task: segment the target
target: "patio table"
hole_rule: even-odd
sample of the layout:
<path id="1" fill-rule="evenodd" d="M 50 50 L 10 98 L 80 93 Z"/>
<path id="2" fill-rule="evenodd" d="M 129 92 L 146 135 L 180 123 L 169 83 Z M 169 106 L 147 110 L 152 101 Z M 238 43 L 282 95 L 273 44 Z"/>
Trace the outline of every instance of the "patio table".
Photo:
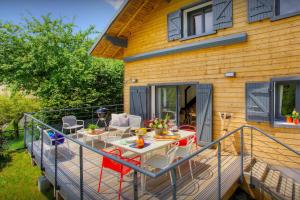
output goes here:
<path id="1" fill-rule="evenodd" d="M 141 156 L 141 168 L 145 168 L 146 155 L 155 150 L 163 148 L 167 148 L 170 145 L 177 141 L 178 140 L 158 140 L 153 137 L 155 133 L 151 132 L 146 134 L 148 135 L 144 138 L 146 143 L 150 143 L 150 145 L 143 148 L 135 148 L 130 146 L 132 143 L 131 144 L 126 141 L 128 140 L 132 140 L 136 139 L 136 136 L 134 136 L 111 142 L 112 145 L 125 150 L 130 151 L 136 154 Z M 188 131 L 180 130 L 176 133 L 180 134 L 180 139 L 182 139 L 190 137 L 194 135 L 196 133 Z M 146 178 L 144 174 L 141 174 L 141 190 L 144 194 L 145 190 L 145 180 Z"/>
<path id="2" fill-rule="evenodd" d="M 90 138 L 92 142 L 92 146 L 94 149 L 94 142 L 95 138 L 96 140 L 100 139 L 98 138 L 101 137 L 108 134 L 108 131 L 102 131 L 98 133 L 94 134 L 91 134 L 88 130 L 80 129 L 82 130 L 78 130 L 77 133 L 82 135 L 83 137 L 83 142 L 86 143 L 88 137 L 89 138 Z M 101 130 L 97 130 L 95 131 L 99 131 Z"/>

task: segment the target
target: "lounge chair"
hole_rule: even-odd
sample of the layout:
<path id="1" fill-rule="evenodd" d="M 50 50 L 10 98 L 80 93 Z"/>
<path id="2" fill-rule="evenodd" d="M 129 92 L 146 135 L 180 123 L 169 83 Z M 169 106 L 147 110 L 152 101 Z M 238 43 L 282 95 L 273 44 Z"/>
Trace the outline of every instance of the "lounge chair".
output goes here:
<path id="1" fill-rule="evenodd" d="M 129 130 L 132 129 L 140 128 L 141 127 L 142 119 L 140 116 L 132 115 L 124 113 L 120 114 L 111 114 L 112 118 L 110 122 L 109 127 L 111 129 L 116 129 L 122 132 L 123 132 L 123 134 L 129 133 Z M 125 119 L 124 120 L 124 121 L 121 120 Z M 125 121 L 126 120 L 128 121 Z"/>
<path id="2" fill-rule="evenodd" d="M 70 134 L 72 134 L 72 130 L 76 130 L 75 131 L 74 135 L 75 133 L 78 140 L 78 138 L 77 129 L 84 128 L 84 121 L 82 120 L 77 120 L 77 118 L 76 117 L 71 115 L 72 116 L 64 116 L 62 119 L 63 124 L 62 129 L 62 133 L 64 133 L 64 130 L 69 130 L 70 132 Z"/>

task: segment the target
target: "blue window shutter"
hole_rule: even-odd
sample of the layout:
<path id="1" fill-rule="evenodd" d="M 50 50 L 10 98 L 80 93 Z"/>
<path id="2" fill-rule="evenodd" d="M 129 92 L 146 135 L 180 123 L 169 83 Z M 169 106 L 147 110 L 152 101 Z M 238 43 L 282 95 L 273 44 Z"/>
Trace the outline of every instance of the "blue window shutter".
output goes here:
<path id="1" fill-rule="evenodd" d="M 232 27 L 233 23 L 233 5 L 232 1 L 234 0 L 213 0 L 213 18 L 214 30 L 224 29 L 225 28 Z"/>
<path id="2" fill-rule="evenodd" d="M 197 120 L 197 143 L 201 145 L 205 145 L 211 142 L 213 138 L 212 131 L 212 91 L 213 89 L 211 84 L 198 84 L 196 90 L 197 90 L 196 99 Z"/>
<path id="3" fill-rule="evenodd" d="M 148 119 L 150 114 L 150 110 L 149 108 L 150 104 L 149 91 L 150 88 L 146 86 L 134 86 L 130 87 L 130 114 L 135 115 L 141 116 L 143 120 Z"/>
<path id="4" fill-rule="evenodd" d="M 182 38 L 182 11 L 180 10 L 173 12 L 169 14 L 168 14 L 167 18 L 168 30 L 168 40 L 171 41 L 176 40 Z"/>
<path id="5" fill-rule="evenodd" d="M 274 4 L 274 0 L 248 0 L 248 21 L 251 22 L 259 21 L 264 19 L 269 18 L 273 16 Z"/>
<path id="6" fill-rule="evenodd" d="M 268 122 L 269 122 L 271 117 L 270 110 L 270 104 L 271 96 L 270 83 L 268 82 L 259 82 L 255 83 L 246 83 L 246 117 L 247 121 Z"/>

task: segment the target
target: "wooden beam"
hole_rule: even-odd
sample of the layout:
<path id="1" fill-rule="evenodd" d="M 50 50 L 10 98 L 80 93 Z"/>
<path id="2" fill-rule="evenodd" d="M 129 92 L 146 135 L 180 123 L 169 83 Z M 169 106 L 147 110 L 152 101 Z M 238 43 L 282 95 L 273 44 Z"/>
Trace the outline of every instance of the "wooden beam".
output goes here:
<path id="1" fill-rule="evenodd" d="M 105 37 L 110 43 L 116 46 L 127 48 L 127 43 L 128 45 L 127 39 L 125 39 L 113 36 L 106 34 Z"/>
<path id="2" fill-rule="evenodd" d="M 124 25 L 118 34 L 118 36 L 121 36 L 124 31 L 128 26 L 134 19 L 142 9 L 149 1 L 150 0 L 145 0 L 142 5 L 141 5 L 130 19 L 130 21 L 129 19 L 125 26 Z"/>

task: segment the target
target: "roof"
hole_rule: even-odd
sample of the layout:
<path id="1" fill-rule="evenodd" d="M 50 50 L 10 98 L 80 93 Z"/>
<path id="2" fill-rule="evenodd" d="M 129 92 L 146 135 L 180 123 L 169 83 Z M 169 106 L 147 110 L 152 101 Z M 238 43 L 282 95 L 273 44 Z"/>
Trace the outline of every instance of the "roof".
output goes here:
<path id="1" fill-rule="evenodd" d="M 136 29 L 142 24 L 146 14 L 153 10 L 157 4 L 160 0 L 125 0 L 125 1 L 115 15 L 105 30 L 99 37 L 88 52 L 91 55 L 97 57 L 104 57 L 111 58 L 122 59 L 124 50 L 127 46 L 127 40 L 130 36 L 132 32 Z"/>

